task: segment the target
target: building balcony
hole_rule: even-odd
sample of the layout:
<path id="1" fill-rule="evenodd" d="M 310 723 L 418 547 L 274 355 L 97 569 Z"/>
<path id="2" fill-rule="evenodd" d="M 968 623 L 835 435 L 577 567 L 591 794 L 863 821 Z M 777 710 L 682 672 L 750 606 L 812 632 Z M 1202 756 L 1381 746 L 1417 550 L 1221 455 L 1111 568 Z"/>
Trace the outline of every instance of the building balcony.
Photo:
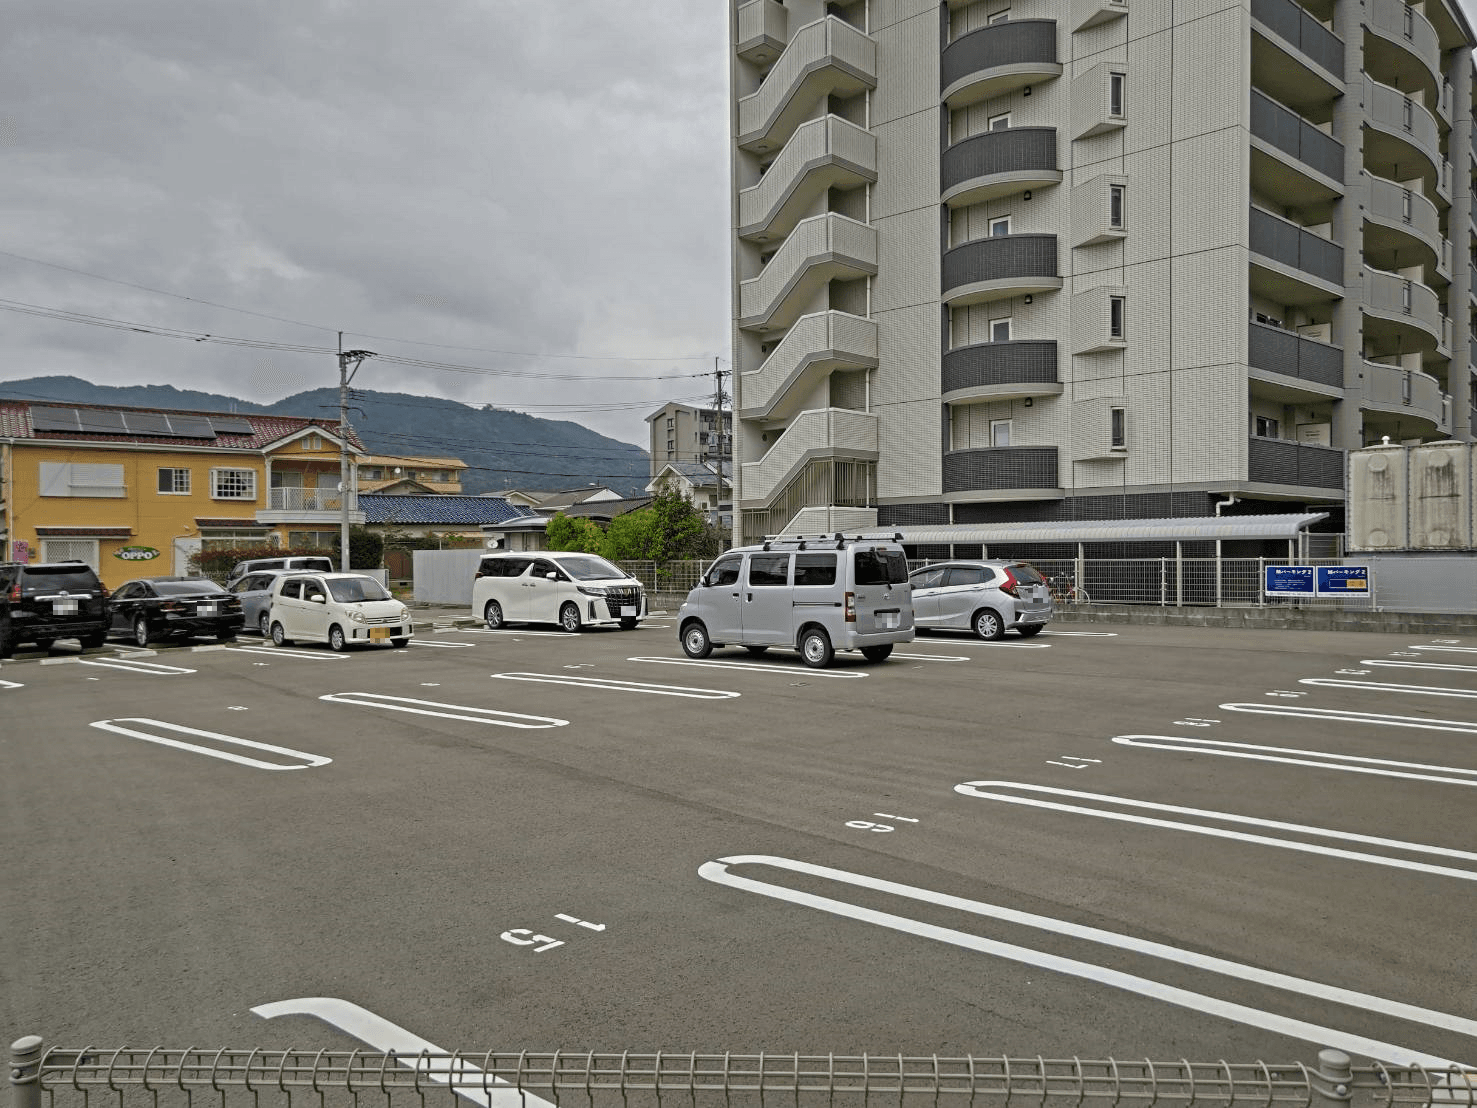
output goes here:
<path id="1" fill-rule="evenodd" d="M 879 421 L 877 415 L 846 409 L 829 408 L 802 412 L 784 431 L 760 460 L 743 464 L 741 472 L 742 505 L 747 508 L 764 507 L 779 493 L 783 491 L 808 463 L 817 459 L 846 459 L 875 462 L 879 455 Z"/>
<path id="2" fill-rule="evenodd" d="M 764 331 L 785 329 L 792 325 L 831 281 L 859 279 L 877 272 L 877 235 L 874 228 L 843 216 L 832 213 L 802 220 L 758 276 L 740 283 L 740 327 Z"/>
<path id="3" fill-rule="evenodd" d="M 825 311 L 800 318 L 757 370 L 743 374 L 740 383 L 738 416 L 744 419 L 787 419 L 805 402 L 815 388 L 833 372 L 874 368 L 878 365 L 877 326 L 873 321 L 838 311 Z"/>
<path id="4" fill-rule="evenodd" d="M 1291 222 L 1252 206 L 1249 219 L 1249 242 L 1252 255 L 1253 290 L 1268 295 L 1277 302 L 1292 305 L 1301 305 L 1326 301 L 1341 296 L 1343 291 L 1343 250 L 1338 245 Z"/>
<path id="5" fill-rule="evenodd" d="M 257 523 L 270 525 L 307 523 L 334 525 L 341 522 L 345 494 L 332 487 L 318 488 L 268 488 L 267 508 L 254 513 Z M 351 492 L 347 494 L 350 524 L 362 524 L 366 521 L 364 512 L 358 509 L 356 495 Z"/>
<path id="6" fill-rule="evenodd" d="M 1397 89 L 1365 77 L 1365 168 L 1377 176 L 1392 180 L 1409 179 L 1419 172 L 1434 192 L 1441 189 L 1445 180 L 1445 160 L 1440 148 L 1439 128 L 1436 118 L 1417 100 Z"/>
<path id="7" fill-rule="evenodd" d="M 1361 307 L 1364 313 L 1363 328 L 1366 341 L 1383 350 L 1409 353 L 1434 351 L 1444 343 L 1446 327 L 1439 298 L 1433 289 L 1414 279 L 1364 266 L 1363 271 L 1365 291 Z"/>
<path id="8" fill-rule="evenodd" d="M 1400 366 L 1366 361 L 1362 364 L 1363 384 L 1362 408 L 1397 417 L 1400 424 L 1400 437 L 1430 436 L 1449 433 L 1451 429 L 1451 398 L 1444 392 L 1438 379 L 1423 372 L 1404 369 Z M 1375 421 L 1366 418 L 1367 437 L 1374 437 L 1382 433 L 1371 426 Z"/>
<path id="9" fill-rule="evenodd" d="M 1060 183 L 1064 177 L 1058 163 L 1056 128 L 1047 127 L 1020 127 L 985 132 L 954 143 L 942 152 L 940 167 L 942 201 L 953 207 L 967 206 L 1000 197 Z"/>
<path id="10" fill-rule="evenodd" d="M 1054 446 L 1029 446 L 1025 447 L 998 447 L 945 451 L 942 461 L 942 491 L 946 500 L 1003 500 L 1059 498 L 1063 495 L 1058 479 L 1058 448 Z"/>
<path id="11" fill-rule="evenodd" d="M 942 298 L 947 305 L 956 306 L 1061 289 L 1062 285 L 1058 263 L 1057 235 L 1051 234 L 1012 234 L 975 240 L 946 251 L 942 259 Z"/>
<path id="12" fill-rule="evenodd" d="M 749 0 L 740 4 L 737 13 L 735 51 L 738 57 L 762 66 L 779 55 L 784 49 L 788 21 L 787 9 L 777 0 Z"/>
<path id="13" fill-rule="evenodd" d="M 1369 0 L 1364 25 L 1367 32 L 1364 41 L 1364 69 L 1375 78 L 1422 72 L 1422 83 L 1429 94 L 1429 103 L 1439 102 L 1445 81 L 1442 71 L 1442 53 L 1438 33 L 1426 16 L 1404 0 Z"/>
<path id="14" fill-rule="evenodd" d="M 1063 70 L 1057 54 L 1057 25 L 1055 20 L 1029 19 L 1011 19 L 969 32 L 944 47 L 940 62 L 941 98 L 952 110 L 1060 76 Z"/>
<path id="15" fill-rule="evenodd" d="M 785 237 L 830 188 L 851 189 L 877 180 L 876 138 L 870 132 L 839 117 L 831 115 L 802 124 L 767 169 L 763 178 L 755 185 L 738 193 L 738 236 L 761 242 Z"/>
<path id="16" fill-rule="evenodd" d="M 1329 202 L 1343 194 L 1344 145 L 1294 112 L 1253 88 L 1250 98 L 1252 183 L 1266 194 L 1285 198 L 1290 206 L 1308 207 Z"/>
<path id="17" fill-rule="evenodd" d="M 1281 328 L 1250 322 L 1248 338 L 1248 364 L 1254 378 L 1275 386 L 1274 395 L 1286 402 L 1306 402 L 1313 398 L 1343 397 L 1343 348 L 1313 340 Z"/>
<path id="18" fill-rule="evenodd" d="M 1127 16 L 1129 7 L 1128 0 L 1073 0 L 1071 29 L 1076 32 Z"/>
<path id="19" fill-rule="evenodd" d="M 1445 243 L 1436 206 L 1422 194 L 1394 182 L 1370 175 L 1370 199 L 1364 210 L 1364 255 L 1378 268 L 1399 263 L 1402 267 L 1417 264 L 1425 266 L 1429 272 L 1442 268 L 1445 252 Z"/>
<path id="20" fill-rule="evenodd" d="M 1252 44 L 1252 83 L 1285 104 L 1300 108 L 1307 104 L 1323 103 L 1344 91 L 1344 42 L 1293 0 L 1252 0 L 1251 11 L 1255 31 Z"/>
<path id="21" fill-rule="evenodd" d="M 738 101 L 737 146 L 758 152 L 780 148 L 806 118 L 814 113 L 817 103 L 832 95 L 850 96 L 877 85 L 876 41 L 855 27 L 832 15 L 800 28 L 770 70 L 758 91 Z"/>
<path id="22" fill-rule="evenodd" d="M 1288 440 L 1251 437 L 1248 446 L 1248 480 L 1255 484 L 1322 490 L 1343 490 L 1345 482 L 1345 450 L 1305 444 Z"/>
<path id="23" fill-rule="evenodd" d="M 1057 344 L 1055 340 L 1012 340 L 961 347 L 943 353 L 941 370 L 941 391 L 944 402 L 951 403 L 1060 395 L 1064 389 L 1059 379 Z"/>

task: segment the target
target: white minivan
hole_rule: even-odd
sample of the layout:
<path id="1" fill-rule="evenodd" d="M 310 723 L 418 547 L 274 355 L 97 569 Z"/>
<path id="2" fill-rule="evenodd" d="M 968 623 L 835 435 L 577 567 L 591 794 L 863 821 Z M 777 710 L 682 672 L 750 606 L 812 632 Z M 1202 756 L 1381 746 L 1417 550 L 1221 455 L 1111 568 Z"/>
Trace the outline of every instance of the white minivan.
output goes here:
<path id="1" fill-rule="evenodd" d="M 521 553 L 501 552 L 482 556 L 473 582 L 472 613 L 494 631 L 514 622 L 555 623 L 568 632 L 579 632 L 583 626 L 616 625 L 623 630 L 632 630 L 648 615 L 644 590 L 640 582 L 605 559 L 590 553 L 542 551 Z"/>

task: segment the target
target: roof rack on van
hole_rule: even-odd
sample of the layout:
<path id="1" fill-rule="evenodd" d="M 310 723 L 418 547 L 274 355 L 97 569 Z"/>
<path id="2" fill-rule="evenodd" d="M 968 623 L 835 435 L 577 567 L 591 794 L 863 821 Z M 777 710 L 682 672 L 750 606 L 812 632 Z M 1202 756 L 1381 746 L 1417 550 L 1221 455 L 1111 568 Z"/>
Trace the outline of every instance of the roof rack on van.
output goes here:
<path id="1" fill-rule="evenodd" d="M 866 541 L 883 542 L 890 541 L 901 542 L 903 538 L 901 532 L 894 533 L 890 540 L 887 536 L 855 534 L 849 538 L 841 531 L 830 535 L 818 535 L 812 536 L 798 535 L 791 537 L 773 535 L 764 537 L 762 548 L 767 551 L 776 544 L 795 545 L 797 549 L 804 550 L 808 543 L 816 543 L 835 542 L 835 549 L 839 549 L 847 542 L 857 542 Z"/>

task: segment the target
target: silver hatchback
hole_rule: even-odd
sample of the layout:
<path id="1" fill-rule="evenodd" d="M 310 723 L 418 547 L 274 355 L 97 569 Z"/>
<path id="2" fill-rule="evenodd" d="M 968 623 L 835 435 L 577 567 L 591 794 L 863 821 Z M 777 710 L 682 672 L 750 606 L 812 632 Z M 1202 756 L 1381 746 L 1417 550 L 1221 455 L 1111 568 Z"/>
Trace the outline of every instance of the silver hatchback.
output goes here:
<path id="1" fill-rule="evenodd" d="M 936 563 L 911 572 L 915 625 L 920 630 L 942 628 L 971 630 L 983 640 L 997 640 L 1009 628 L 1028 638 L 1042 631 L 1054 614 L 1048 583 L 1030 563 L 998 560 L 971 560 Z"/>

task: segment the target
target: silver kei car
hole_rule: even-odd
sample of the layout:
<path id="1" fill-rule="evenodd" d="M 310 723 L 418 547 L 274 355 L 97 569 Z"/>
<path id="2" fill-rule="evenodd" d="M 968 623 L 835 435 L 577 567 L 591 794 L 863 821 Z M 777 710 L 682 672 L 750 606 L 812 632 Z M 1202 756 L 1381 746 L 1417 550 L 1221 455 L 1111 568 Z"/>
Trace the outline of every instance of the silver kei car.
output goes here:
<path id="1" fill-rule="evenodd" d="M 1053 617 L 1053 606 L 1047 582 L 1033 566 L 1026 562 L 995 560 L 943 561 L 910 572 L 916 629 L 971 629 L 980 639 L 998 640 L 1009 628 L 1028 638 L 1039 633 Z"/>

